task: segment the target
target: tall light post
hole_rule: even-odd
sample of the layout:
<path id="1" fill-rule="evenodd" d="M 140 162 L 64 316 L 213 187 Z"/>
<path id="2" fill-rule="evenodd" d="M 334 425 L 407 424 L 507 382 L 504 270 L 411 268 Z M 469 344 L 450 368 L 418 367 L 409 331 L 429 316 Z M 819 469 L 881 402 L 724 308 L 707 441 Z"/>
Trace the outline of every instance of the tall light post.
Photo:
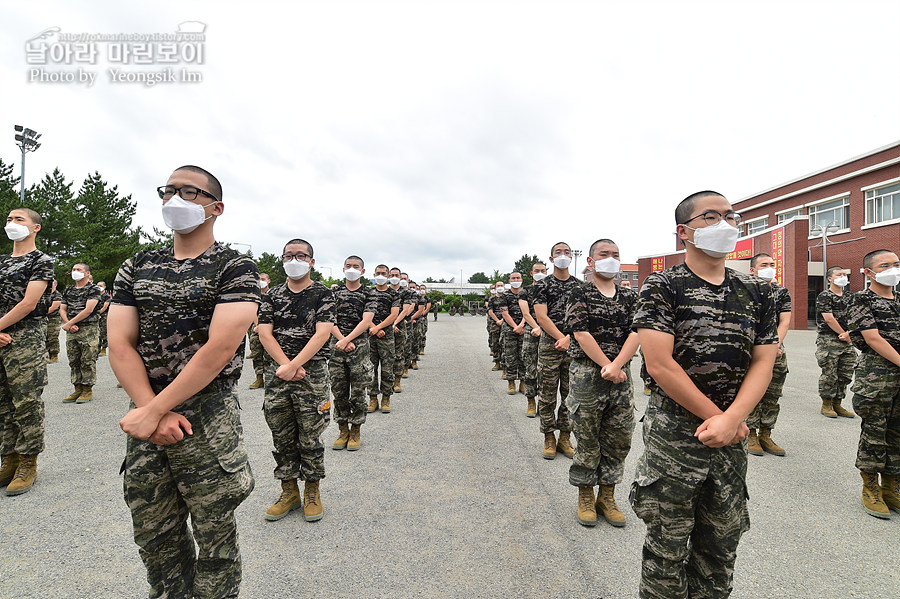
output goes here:
<path id="1" fill-rule="evenodd" d="M 578 278 L 579 274 L 577 267 L 578 259 L 582 254 L 582 250 L 576 249 L 572 251 L 574 258 L 574 266 L 575 276 Z"/>
<path id="2" fill-rule="evenodd" d="M 42 145 L 36 141 L 41 137 L 41 134 L 31 129 L 18 125 L 14 126 L 16 132 L 15 139 L 22 152 L 21 165 L 21 179 L 20 200 L 23 205 L 25 201 L 24 197 L 25 185 L 25 158 L 26 152 L 32 152 L 37 150 Z"/>
<path id="3" fill-rule="evenodd" d="M 245 246 L 248 248 L 247 253 L 248 255 L 252 255 L 252 245 L 247 243 L 234 242 L 230 242 L 230 245 Z"/>
<path id="4" fill-rule="evenodd" d="M 821 224 L 816 224 L 809 232 L 814 236 L 821 236 L 823 240 L 822 246 L 823 250 L 823 278 L 827 281 L 827 254 L 828 234 L 838 231 L 839 227 L 836 221 L 833 220 L 823 228 Z"/>

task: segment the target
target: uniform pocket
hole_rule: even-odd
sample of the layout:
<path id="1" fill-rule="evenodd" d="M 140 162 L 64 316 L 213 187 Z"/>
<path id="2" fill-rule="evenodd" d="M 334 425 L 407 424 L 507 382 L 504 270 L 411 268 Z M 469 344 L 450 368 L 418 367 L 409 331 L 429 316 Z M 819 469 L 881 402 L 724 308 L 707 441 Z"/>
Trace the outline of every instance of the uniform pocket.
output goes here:
<path id="1" fill-rule="evenodd" d="M 629 501 L 634 512 L 648 526 L 658 521 L 660 512 L 658 494 L 656 490 L 661 474 L 647 466 L 645 456 L 641 456 L 636 474 L 630 490 Z"/>
<path id="2" fill-rule="evenodd" d="M 248 456 L 242 440 L 242 431 L 236 399 L 231 392 L 218 392 L 203 398 L 201 405 L 201 419 L 204 432 L 211 450 L 216 457 L 220 465 L 226 472 L 234 473 L 246 467 L 248 463 Z"/>

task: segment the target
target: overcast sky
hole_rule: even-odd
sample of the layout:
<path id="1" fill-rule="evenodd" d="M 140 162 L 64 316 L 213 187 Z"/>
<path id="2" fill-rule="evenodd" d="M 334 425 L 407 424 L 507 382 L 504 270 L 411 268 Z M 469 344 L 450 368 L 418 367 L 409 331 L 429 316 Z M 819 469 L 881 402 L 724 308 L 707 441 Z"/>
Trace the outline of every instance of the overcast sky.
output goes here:
<path id="1" fill-rule="evenodd" d="M 224 186 L 225 213 L 216 224 L 217 239 L 252 245 L 253 253 L 280 252 L 285 240 L 300 236 L 314 243 L 317 266 L 338 275 L 344 256 L 357 253 L 366 259 L 369 275 L 379 261 L 402 266 L 416 280 L 509 270 L 522 253 L 547 257 L 552 244 L 561 239 L 584 251 L 599 236 L 617 240 L 624 261 L 673 249 L 673 209 L 681 197 L 710 187 L 736 201 L 783 182 L 900 139 L 900 35 L 900 3 L 863 1 L 693 2 L 427 2 L 411 2 L 39 2 L 4 2 L 0 31 L 0 74 L 3 117 L 0 158 L 20 166 L 12 124 L 21 124 L 43 133 L 41 148 L 26 160 L 26 185 L 57 167 L 77 186 L 94 169 L 138 202 L 136 224 L 163 226 L 156 190 L 178 164 L 195 163 L 217 174 Z M 110 72 L 161 72 L 168 65 L 124 66 L 108 63 L 108 43 L 97 43 L 97 63 L 27 65 L 25 42 L 51 26 L 63 33 L 170 33 L 186 20 L 205 23 L 204 64 L 175 64 L 202 75 L 202 82 L 147 84 L 110 81 Z M 32 68 L 61 72 L 95 72 L 94 85 L 29 81 Z"/>

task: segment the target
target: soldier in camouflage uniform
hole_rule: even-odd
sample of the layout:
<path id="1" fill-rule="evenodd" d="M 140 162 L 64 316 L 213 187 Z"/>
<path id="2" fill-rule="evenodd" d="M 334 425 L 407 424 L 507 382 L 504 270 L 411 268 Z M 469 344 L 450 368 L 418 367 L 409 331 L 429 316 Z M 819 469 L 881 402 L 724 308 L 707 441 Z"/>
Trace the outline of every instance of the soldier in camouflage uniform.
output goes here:
<path id="1" fill-rule="evenodd" d="M 532 266 L 531 273 L 534 283 L 522 290 L 518 298 L 519 305 L 526 323 L 522 343 L 522 362 L 524 370 L 524 377 L 525 393 L 527 401 L 526 416 L 531 418 L 536 417 L 536 398 L 538 390 L 538 356 L 539 340 L 543 332 L 534 317 L 533 305 L 535 292 L 539 283 L 547 277 L 546 265 L 541 262 L 535 262 Z"/>
<path id="2" fill-rule="evenodd" d="M 100 288 L 89 282 L 90 267 L 83 263 L 78 263 L 73 266 L 71 275 L 76 284 L 68 287 L 62 292 L 61 316 L 64 323 L 61 328 L 67 332 L 66 348 L 71 372 L 71 381 L 75 388 L 74 392 L 61 401 L 67 403 L 85 403 L 93 398 L 92 388 L 96 380 L 96 365 L 99 349 L 99 320 L 98 311 L 102 297 Z"/>
<path id="3" fill-rule="evenodd" d="M 400 287 L 402 292 L 401 299 L 401 310 L 404 302 L 409 302 L 410 306 L 407 316 L 404 322 L 406 329 L 406 341 L 404 344 L 404 351 L 402 359 L 404 370 L 401 378 L 408 378 L 408 370 L 412 367 L 413 357 L 412 347 L 413 339 L 413 333 L 411 320 L 412 316 L 416 311 L 418 306 L 418 295 L 410 286 L 410 280 L 407 273 L 401 273 Z"/>
<path id="4" fill-rule="evenodd" d="M 396 267 L 390 269 L 388 281 L 390 289 L 395 292 L 399 300 L 399 312 L 392 326 L 394 334 L 395 356 L 393 372 L 394 378 L 393 393 L 402 393 L 401 379 L 407 377 L 405 362 L 405 357 L 407 349 L 407 334 L 408 322 L 407 317 L 413 308 L 407 287 L 401 286 L 401 282 L 408 286 L 408 281 L 403 281 L 401 270 Z"/>
<path id="5" fill-rule="evenodd" d="M 537 410 L 540 420 L 540 429 L 545 438 L 542 456 L 546 459 L 554 459 L 558 449 L 567 457 L 574 457 L 574 448 L 569 437 L 572 427 L 565 401 L 569 393 L 569 368 L 571 361 L 568 352 L 571 340 L 571 334 L 565 322 L 565 313 L 570 291 L 580 284 L 578 279 L 571 276 L 568 269 L 571 262 L 571 248 L 566 242 L 558 242 L 552 246 L 550 258 L 554 265 L 553 274 L 542 281 L 535 291 L 534 308 L 536 319 L 543 331 L 539 344 L 538 361 L 540 388 Z M 554 430 L 560 431 L 557 441 Z"/>
<path id="6" fill-rule="evenodd" d="M 815 356 L 821 371 L 818 384 L 819 394 L 822 399 L 821 413 L 830 418 L 844 417 L 853 418 L 855 414 L 843 408 L 841 404 L 846 394 L 846 390 L 851 381 L 854 367 L 857 357 L 847 329 L 846 314 L 851 295 L 844 295 L 844 288 L 849 284 L 848 271 L 838 266 L 827 269 L 826 277 L 829 287 L 817 296 L 816 303 L 817 334 Z"/>
<path id="7" fill-rule="evenodd" d="M 423 283 L 419 288 L 420 295 L 424 306 L 420 322 L 420 334 L 421 338 L 419 350 L 419 356 L 424 355 L 427 336 L 428 324 L 427 316 L 432 311 L 432 303 L 427 294 L 427 287 Z"/>
<path id="8" fill-rule="evenodd" d="M 750 454 L 762 456 L 765 452 L 782 457 L 787 452 L 770 437 L 780 410 L 779 402 L 788 371 L 787 360 L 783 343 L 790 327 L 791 315 L 791 295 L 785 287 L 779 286 L 775 280 L 776 274 L 776 262 L 769 254 L 759 253 L 750 259 L 750 274 L 757 276 L 771 284 L 775 303 L 778 322 L 777 327 L 779 343 L 771 381 L 763 397 L 747 418 L 746 423 L 749 428 L 748 449 Z"/>
<path id="9" fill-rule="evenodd" d="M 106 356 L 108 344 L 107 331 L 107 323 L 108 309 L 110 304 L 111 296 L 107 290 L 105 282 L 101 281 L 95 285 L 101 290 L 101 297 L 97 307 L 99 340 L 98 345 L 98 356 Z"/>
<path id="10" fill-rule="evenodd" d="M 417 361 L 421 344 L 421 324 L 420 320 L 424 307 L 417 283 L 411 280 L 408 287 L 414 304 L 413 310 L 409 318 L 409 329 L 407 351 L 407 363 L 409 368 L 413 370 L 418 370 Z"/>
<path id="11" fill-rule="evenodd" d="M 282 519 L 293 509 L 302 506 L 297 481 L 302 478 L 305 482 L 303 502 L 304 516 L 307 521 L 317 521 L 324 516 L 318 482 L 325 477 L 324 452 L 321 437 L 330 420 L 330 403 L 327 361 L 331 352 L 328 343 L 335 321 L 333 292 L 320 283 L 312 280 L 310 274 L 315 262 L 312 244 L 302 239 L 291 239 L 284 247 L 282 258 L 288 280 L 262 297 L 258 330 L 262 344 L 278 367 L 270 369 L 266 383 L 264 406 L 265 419 L 272 433 L 276 466 L 274 472 L 275 478 L 281 481 L 282 492 L 279 498 L 266 512 L 265 518 L 272 521 Z"/>
<path id="12" fill-rule="evenodd" d="M 57 289 L 57 283 L 55 279 L 52 281 L 50 303 L 48 311 L 48 320 L 46 344 L 49 358 L 49 363 L 54 363 L 58 361 L 58 356 L 60 349 L 60 345 L 59 338 L 62 321 L 60 313 L 60 308 L 62 301 L 62 295 Z"/>
<path id="13" fill-rule="evenodd" d="M 241 562 L 234 511 L 253 489 L 254 482 L 242 436 L 237 396 L 234 391 L 243 364 L 245 332 L 256 315 L 259 299 L 258 270 L 251 258 L 214 241 L 213 223 L 224 210 L 220 185 L 213 175 L 195 165 L 178 168 L 159 191 L 163 204 L 163 219 L 174 232 L 174 245 L 140 252 L 126 261 L 117 274 L 109 317 L 110 364 L 133 405 L 119 424 L 128 435 L 126 456 L 123 464 L 125 500 L 131 510 L 135 540 L 146 568 L 151 598 L 174 597 L 213 598 L 238 597 L 241 578 Z"/>
<path id="14" fill-rule="evenodd" d="M 35 238 L 41 227 L 41 216 L 27 207 L 11 210 L 7 219 L 6 234 L 13 242 L 12 254 L 0 255 L 0 324 L 0 486 L 6 487 L 6 495 L 19 495 L 30 490 L 36 478 L 36 456 L 44 450 L 44 406 L 41 396 L 47 382 L 46 317 L 50 303 L 50 283 L 53 279 L 54 262 L 50 257 L 36 249 Z"/>
<path id="15" fill-rule="evenodd" d="M 491 351 L 494 361 L 494 365 L 491 370 L 498 371 L 502 370 L 503 350 L 501 338 L 502 328 L 502 321 L 500 310 L 502 303 L 502 295 L 503 282 L 497 282 L 491 288 L 491 295 L 487 303 L 488 327 Z"/>
<path id="16" fill-rule="evenodd" d="M 651 394 L 643 423 L 644 454 L 639 459 L 630 499 L 635 514 L 647 524 L 639 597 L 644 598 L 728 597 L 730 592 L 739 537 L 749 528 L 746 482 L 747 452 L 743 441 L 749 433 L 744 421 L 769 385 L 777 347 L 776 313 L 771 287 L 757 277 L 743 275 L 725 267 L 725 255 L 735 247 L 739 217 L 722 195 L 707 191 L 691 195 L 676 207 L 677 236 L 686 247 L 686 263 L 650 275 L 643 284 L 634 320 L 650 376 Z"/>
<path id="17" fill-rule="evenodd" d="M 391 412 L 390 399 L 394 388 L 395 376 L 395 361 L 402 361 L 402 355 L 396 355 L 394 324 L 400 313 L 401 294 L 388 286 L 388 277 L 389 271 L 386 265 L 382 264 L 375 267 L 374 281 L 376 285 L 370 293 L 374 311 L 373 321 L 369 329 L 369 355 L 374 370 L 368 393 L 369 397 L 368 412 L 374 412 L 379 409 L 378 398 L 380 379 L 380 389 L 382 396 L 381 411 L 386 414 Z"/>
<path id="18" fill-rule="evenodd" d="M 586 526 L 595 526 L 600 513 L 610 525 L 622 527 L 627 521 L 614 499 L 615 486 L 622 482 L 625 460 L 630 450 L 634 424 L 633 392 L 630 375 L 630 361 L 638 347 L 638 337 L 631 327 L 637 303 L 637 294 L 630 290 L 616 286 L 615 277 L 620 269 L 618 245 L 608 239 L 599 239 L 592 244 L 587 260 L 593 272 L 593 280 L 577 286 L 570 292 L 566 312 L 566 321 L 574 338 L 569 348 L 571 388 L 566 402 L 577 443 L 568 481 L 579 489 L 576 515 L 579 522 Z M 594 486 L 599 486 L 596 502 L 594 496 Z"/>
<path id="19" fill-rule="evenodd" d="M 865 511 L 876 518 L 890 519 L 890 510 L 900 512 L 900 300 L 895 289 L 900 283 L 900 259 L 895 251 L 883 249 L 868 253 L 864 259 L 865 276 L 869 279 L 869 288 L 854 295 L 848 311 L 847 320 L 853 343 L 861 352 L 856 364 L 855 380 L 852 386 L 854 410 L 862 420 L 856 463 L 863 480 L 862 501 Z M 878 480 L 879 472 L 881 476 L 880 486 Z"/>
<path id="20" fill-rule="evenodd" d="M 361 443 L 361 425 L 365 423 L 367 411 L 366 400 L 367 390 L 372 381 L 373 371 L 368 342 L 368 331 L 372 324 L 377 305 L 371 294 L 371 288 L 362 286 L 359 281 L 365 271 L 363 258 L 353 255 L 344 260 L 344 276 L 347 282 L 335 292 L 335 312 L 336 322 L 332 334 L 337 339 L 329 365 L 331 388 L 335 406 L 335 420 L 339 427 L 339 436 L 332 446 L 334 450 L 359 450 Z"/>
<path id="21" fill-rule="evenodd" d="M 254 322 L 248 331 L 249 346 L 254 372 L 256 376 L 254 382 L 250 384 L 249 389 L 264 388 L 264 379 L 266 372 L 271 365 L 271 360 L 268 354 L 262 346 L 257 330 L 258 322 Z M 269 275 L 265 273 L 260 273 L 260 288 L 263 295 L 267 293 L 269 289 L 270 279 Z"/>
<path id="22" fill-rule="evenodd" d="M 524 394 L 524 366 L 522 362 L 522 347 L 526 323 L 519 302 L 522 292 L 522 273 L 514 272 L 509 275 L 510 290 L 501 296 L 500 314 L 503 321 L 501 326 L 502 336 L 504 340 L 503 356 L 509 396 L 517 392 L 515 381 L 520 380 L 520 391 Z"/>

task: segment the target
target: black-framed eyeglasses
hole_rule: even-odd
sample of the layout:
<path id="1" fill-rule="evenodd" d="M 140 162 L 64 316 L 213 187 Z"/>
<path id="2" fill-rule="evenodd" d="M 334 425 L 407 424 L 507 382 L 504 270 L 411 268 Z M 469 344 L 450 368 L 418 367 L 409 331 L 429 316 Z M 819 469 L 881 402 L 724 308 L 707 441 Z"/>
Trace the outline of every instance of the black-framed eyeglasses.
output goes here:
<path id="1" fill-rule="evenodd" d="M 171 199 L 176 193 L 184 200 L 192 201 L 196 199 L 199 194 L 210 198 L 216 201 L 220 200 L 209 192 L 193 186 L 187 186 L 177 187 L 166 185 L 168 186 L 160 186 L 157 190 L 160 198 L 165 201 Z"/>
<path id="2" fill-rule="evenodd" d="M 715 225 L 724 219 L 729 225 L 736 227 L 741 223 L 741 215 L 733 211 L 726 212 L 724 215 L 714 210 L 709 210 L 701 214 L 690 218 L 681 224 L 686 224 L 698 218 L 703 218 L 707 226 Z"/>
<path id="3" fill-rule="evenodd" d="M 303 252 L 299 253 L 293 254 L 285 254 L 281 256 L 284 263 L 290 260 L 295 258 L 304 261 L 310 260 L 313 257 Z"/>

